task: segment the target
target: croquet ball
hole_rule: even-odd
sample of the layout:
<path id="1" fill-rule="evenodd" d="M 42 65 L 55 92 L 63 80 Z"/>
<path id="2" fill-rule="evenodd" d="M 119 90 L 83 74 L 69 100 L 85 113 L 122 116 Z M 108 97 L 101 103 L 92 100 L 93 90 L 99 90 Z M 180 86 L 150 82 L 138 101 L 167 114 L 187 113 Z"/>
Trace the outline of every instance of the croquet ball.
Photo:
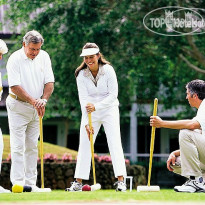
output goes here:
<path id="1" fill-rule="evenodd" d="M 82 187 L 82 191 L 91 191 L 91 187 L 87 184 Z"/>
<path id="2" fill-rule="evenodd" d="M 24 186 L 23 188 L 23 192 L 31 192 L 32 191 L 32 187 L 30 186 Z"/>
<path id="3" fill-rule="evenodd" d="M 15 193 L 22 193 L 23 191 L 23 186 L 21 185 L 16 184 L 12 186 L 12 192 Z"/>

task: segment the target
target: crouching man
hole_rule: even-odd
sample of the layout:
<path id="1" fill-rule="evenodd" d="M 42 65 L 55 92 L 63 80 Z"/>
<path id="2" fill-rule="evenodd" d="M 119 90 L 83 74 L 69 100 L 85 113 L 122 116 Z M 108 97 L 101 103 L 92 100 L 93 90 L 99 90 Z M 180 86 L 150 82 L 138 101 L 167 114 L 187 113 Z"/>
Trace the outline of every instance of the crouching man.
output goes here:
<path id="1" fill-rule="evenodd" d="M 205 188 L 203 176 L 203 172 L 205 172 L 205 117 L 205 81 L 201 80 L 193 80 L 186 85 L 186 97 L 191 107 L 198 108 L 197 115 L 192 119 L 172 121 L 166 121 L 157 116 L 150 116 L 150 125 L 159 128 L 179 129 L 179 145 L 180 149 L 173 152 L 169 155 L 167 162 L 167 166 L 168 170 L 172 171 L 185 177 L 189 179 L 181 186 L 175 186 L 174 190 L 178 192 L 187 192 L 191 193 L 196 192 L 205 192 Z"/>

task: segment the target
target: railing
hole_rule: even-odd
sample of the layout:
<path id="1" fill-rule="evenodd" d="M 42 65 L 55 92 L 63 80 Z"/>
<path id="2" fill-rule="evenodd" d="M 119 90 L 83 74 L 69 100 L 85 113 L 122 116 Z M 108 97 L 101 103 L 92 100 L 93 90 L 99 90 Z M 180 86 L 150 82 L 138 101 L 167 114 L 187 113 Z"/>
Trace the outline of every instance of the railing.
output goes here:
<path id="1" fill-rule="evenodd" d="M 157 154 L 153 154 L 154 161 L 163 161 L 163 162 L 167 161 L 167 159 L 169 156 L 169 154 L 165 153 L 155 153 Z M 148 153 L 139 153 L 135 155 L 136 161 L 147 161 L 149 160 L 150 154 Z M 130 159 L 131 155 L 130 153 L 126 153 L 124 154 L 126 158 Z"/>

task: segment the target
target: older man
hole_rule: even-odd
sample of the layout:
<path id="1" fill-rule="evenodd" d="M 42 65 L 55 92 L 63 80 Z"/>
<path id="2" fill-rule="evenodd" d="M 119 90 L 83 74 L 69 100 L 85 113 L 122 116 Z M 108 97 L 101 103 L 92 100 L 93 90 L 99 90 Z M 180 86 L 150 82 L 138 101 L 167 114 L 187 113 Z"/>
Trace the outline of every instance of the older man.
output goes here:
<path id="1" fill-rule="evenodd" d="M 189 120 L 167 121 L 162 120 L 159 116 L 151 116 L 150 121 L 150 125 L 158 128 L 161 127 L 180 130 L 179 137 L 179 141 L 180 149 L 175 151 L 171 153 L 167 161 L 167 167 L 169 170 L 188 178 L 187 182 L 181 186 L 175 186 L 174 190 L 178 192 L 187 192 L 191 193 L 196 192 L 205 192 L 205 182 L 203 178 L 203 174 L 205 171 L 205 116 L 205 81 L 201 80 L 193 80 L 186 85 L 187 93 L 186 99 L 187 99 L 191 107 L 194 107 L 198 109 L 197 114 L 194 118 Z"/>
<path id="2" fill-rule="evenodd" d="M 33 30 L 26 33 L 23 39 L 23 47 L 12 54 L 8 59 L 7 66 L 9 89 L 9 95 L 7 98 L 6 103 L 8 114 L 10 133 L 11 155 L 12 164 L 11 167 L 11 181 L 13 185 L 18 185 L 25 186 L 23 185 L 31 186 L 33 192 L 41 192 L 42 190 L 36 186 L 37 174 L 37 161 L 38 151 L 37 146 L 39 134 L 39 116 L 43 118 L 45 111 L 45 107 L 48 100 L 53 91 L 54 85 L 54 77 L 51 65 L 51 61 L 47 52 L 41 50 L 44 40 L 42 36 L 39 32 Z"/>
<path id="3" fill-rule="evenodd" d="M 0 61 L 3 57 L 3 54 L 5 54 L 9 51 L 8 50 L 6 43 L 2 40 L 0 38 Z M 3 138 L 1 130 L 1 127 L 0 130 L 0 173 L 1 171 L 1 165 L 2 161 L 3 149 L 4 145 L 3 142 Z M 0 75 L 0 101 L 1 99 L 1 98 L 3 91 L 1 76 L 1 72 Z M 4 189 L 4 188 L 0 186 L 0 193 L 10 193 L 10 190 Z"/>

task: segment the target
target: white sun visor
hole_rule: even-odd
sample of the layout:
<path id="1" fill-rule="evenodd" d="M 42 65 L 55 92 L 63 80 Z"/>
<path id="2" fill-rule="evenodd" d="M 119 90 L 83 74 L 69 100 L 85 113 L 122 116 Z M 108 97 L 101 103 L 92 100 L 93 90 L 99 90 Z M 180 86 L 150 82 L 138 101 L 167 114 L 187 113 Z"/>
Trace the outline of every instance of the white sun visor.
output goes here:
<path id="1" fill-rule="evenodd" d="M 87 49 L 83 49 L 81 54 L 79 55 L 82 57 L 92 55 L 99 53 L 99 48 L 85 48 Z"/>

